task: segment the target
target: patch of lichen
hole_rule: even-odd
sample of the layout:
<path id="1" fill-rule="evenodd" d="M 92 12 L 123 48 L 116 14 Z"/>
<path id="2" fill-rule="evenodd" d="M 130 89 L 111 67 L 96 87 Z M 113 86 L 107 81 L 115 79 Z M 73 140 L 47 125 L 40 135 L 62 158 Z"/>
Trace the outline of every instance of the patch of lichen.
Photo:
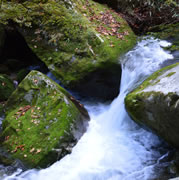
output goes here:
<path id="1" fill-rule="evenodd" d="M 18 158 L 28 166 L 31 167 L 45 167 L 60 158 L 67 153 L 64 146 L 63 148 L 63 143 L 68 143 L 75 142 L 72 132 L 75 127 L 75 122 L 79 120 L 80 114 L 77 108 L 61 91 L 62 88 L 57 84 L 53 82 L 47 77 L 36 71 L 32 71 L 20 84 L 17 89 L 9 99 L 6 105 L 6 117 L 3 123 L 3 131 L 1 137 L 1 144 L 6 148 L 13 158 Z M 55 150 L 56 148 L 62 150 L 58 154 Z"/>
<path id="2" fill-rule="evenodd" d="M 53 1 L 49 0 L 42 3 L 37 3 L 34 1 L 26 1 L 22 3 L 7 2 L 2 5 L 1 22 L 7 22 L 8 19 L 11 19 L 21 26 L 19 29 L 23 34 L 28 44 L 31 48 L 50 69 L 62 82 L 63 84 L 72 86 L 77 83 L 86 76 L 90 72 L 95 71 L 98 67 L 108 66 L 108 63 L 118 63 L 118 57 L 126 52 L 136 44 L 136 37 L 126 22 L 120 17 L 121 16 L 105 6 L 92 1 L 78 1 L 74 0 L 69 2 L 63 1 Z M 121 38 L 110 35 L 105 35 L 97 31 L 96 29 L 99 25 L 112 31 L 112 27 L 106 27 L 106 24 L 95 20 L 92 22 L 88 19 L 93 16 L 98 16 L 102 12 L 107 12 L 109 10 L 116 22 L 121 23 L 117 33 L 121 34 Z M 27 27 L 24 34 L 24 25 Z M 83 8 L 85 7 L 88 2 L 88 8 Z"/>
<path id="3" fill-rule="evenodd" d="M 12 93 L 15 89 L 12 81 L 7 75 L 0 74 L 0 101 L 4 101 L 7 100 Z"/>

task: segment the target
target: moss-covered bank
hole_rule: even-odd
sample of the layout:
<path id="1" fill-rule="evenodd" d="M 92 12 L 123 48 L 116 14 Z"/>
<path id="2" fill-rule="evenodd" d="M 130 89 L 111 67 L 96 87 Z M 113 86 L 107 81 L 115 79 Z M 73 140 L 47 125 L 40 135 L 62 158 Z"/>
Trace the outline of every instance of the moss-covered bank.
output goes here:
<path id="1" fill-rule="evenodd" d="M 150 29 L 151 31 L 151 32 L 147 33 L 157 38 L 167 40 L 172 42 L 172 45 L 166 48 L 168 50 L 175 51 L 179 51 L 179 23 L 174 23 L 176 24 L 165 24 L 157 26 L 154 27 Z"/>
<path id="2" fill-rule="evenodd" d="M 76 144 L 77 141 L 85 131 L 86 127 L 85 126 L 86 121 L 89 117 L 87 111 L 72 97 L 60 86 L 38 71 L 31 71 L 19 85 L 7 102 L 5 109 L 6 116 L 3 122 L 3 131 L 1 135 L 1 144 L 10 154 L 14 158 L 20 159 L 23 162 L 29 167 L 46 167 L 70 152 L 72 147 Z"/>

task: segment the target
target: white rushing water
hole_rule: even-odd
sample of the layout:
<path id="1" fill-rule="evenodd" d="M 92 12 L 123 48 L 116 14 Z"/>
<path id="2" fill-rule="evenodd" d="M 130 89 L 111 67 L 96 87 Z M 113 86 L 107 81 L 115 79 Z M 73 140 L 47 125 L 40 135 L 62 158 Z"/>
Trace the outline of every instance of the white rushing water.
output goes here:
<path id="1" fill-rule="evenodd" d="M 120 95 L 109 105 L 100 104 L 95 106 L 91 105 L 86 105 L 91 118 L 87 132 L 83 136 L 74 148 L 71 154 L 66 156 L 61 160 L 55 163 L 51 166 L 42 170 L 30 170 L 18 175 L 19 172 L 10 176 L 5 178 L 7 180 L 145 180 L 154 179 L 159 172 L 160 171 L 155 169 L 159 166 L 159 162 L 162 155 L 157 149 L 160 145 L 160 140 L 153 134 L 141 128 L 130 119 L 127 114 L 124 107 L 124 99 L 127 93 L 137 84 L 143 80 L 153 72 L 159 69 L 161 64 L 166 60 L 174 58 L 169 53 L 164 51 L 160 46 L 166 46 L 169 44 L 165 41 L 161 41 L 149 38 L 151 39 L 141 40 L 134 49 L 126 54 L 122 64 L 122 78 L 121 82 Z"/>

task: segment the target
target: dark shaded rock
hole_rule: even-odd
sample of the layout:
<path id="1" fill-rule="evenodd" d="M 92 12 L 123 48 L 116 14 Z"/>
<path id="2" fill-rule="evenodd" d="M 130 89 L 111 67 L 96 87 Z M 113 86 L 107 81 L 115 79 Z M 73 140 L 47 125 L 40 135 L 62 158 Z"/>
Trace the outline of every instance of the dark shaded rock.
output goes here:
<path id="1" fill-rule="evenodd" d="M 5 36 L 5 31 L 4 26 L 0 24 L 0 57 L 2 54 L 3 48 L 6 35 Z"/>
<path id="2" fill-rule="evenodd" d="M 7 65 L 1 64 L 0 65 L 0 74 L 10 74 L 10 70 Z"/>
<path id="3" fill-rule="evenodd" d="M 95 0 L 95 1 L 103 4 L 107 4 L 108 6 L 113 8 L 114 9 L 119 10 L 120 6 L 119 8 L 119 0 L 109 0 L 111 1 L 107 0 Z"/>
<path id="4" fill-rule="evenodd" d="M 22 69 L 18 71 L 17 76 L 16 78 L 18 82 L 21 82 L 29 72 L 29 70 L 27 69 Z"/>
<path id="5" fill-rule="evenodd" d="M 4 30 L 5 36 L 3 45 L 2 49 L 2 53 L 0 55 L 0 64 L 4 65 L 4 66 L 8 67 L 8 68 L 10 72 L 8 73 L 16 72 L 21 69 L 24 68 L 31 66 L 39 66 L 40 69 L 44 72 L 48 72 L 48 70 L 44 63 L 38 58 L 28 46 L 25 40 L 21 34 L 17 31 L 13 24 L 11 25 L 5 26 Z"/>
<path id="6" fill-rule="evenodd" d="M 121 76 L 121 66 L 116 64 L 116 66 L 115 67 L 108 65 L 108 67 L 103 68 L 91 73 L 79 84 L 75 86 L 76 87 L 72 89 L 75 91 L 80 92 L 80 96 L 98 98 L 98 99 L 109 100 L 114 99 L 119 93 L 120 82 Z"/>

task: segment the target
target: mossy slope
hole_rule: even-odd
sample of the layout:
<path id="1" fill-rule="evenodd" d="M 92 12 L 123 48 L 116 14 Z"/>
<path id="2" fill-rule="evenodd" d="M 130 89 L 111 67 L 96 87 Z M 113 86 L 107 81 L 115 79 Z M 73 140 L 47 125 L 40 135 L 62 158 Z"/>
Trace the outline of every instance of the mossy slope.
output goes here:
<path id="1" fill-rule="evenodd" d="M 158 71 L 153 74 L 146 80 L 136 89 L 132 92 L 127 95 L 125 99 L 125 105 L 128 112 L 132 118 L 134 120 L 138 123 L 142 124 L 148 127 L 153 130 L 153 131 L 164 139 L 169 143 L 178 148 L 179 146 L 179 133 L 178 135 L 179 123 L 179 94 L 178 88 L 179 80 L 178 82 L 179 76 L 178 70 L 179 68 L 179 63 L 177 63 L 164 68 Z"/>
<path id="2" fill-rule="evenodd" d="M 89 117 L 85 109 L 80 105 L 76 106 L 70 99 L 75 100 L 63 88 L 38 71 L 31 71 L 19 85 L 10 98 L 9 98 L 5 108 L 6 113 L 6 117 L 3 121 L 3 131 L 1 135 L 1 145 L 10 153 L 13 158 L 18 158 L 28 166 L 31 167 L 45 167 L 59 159 L 71 151 L 71 149 L 84 132 L 85 128 L 84 123 Z"/>

